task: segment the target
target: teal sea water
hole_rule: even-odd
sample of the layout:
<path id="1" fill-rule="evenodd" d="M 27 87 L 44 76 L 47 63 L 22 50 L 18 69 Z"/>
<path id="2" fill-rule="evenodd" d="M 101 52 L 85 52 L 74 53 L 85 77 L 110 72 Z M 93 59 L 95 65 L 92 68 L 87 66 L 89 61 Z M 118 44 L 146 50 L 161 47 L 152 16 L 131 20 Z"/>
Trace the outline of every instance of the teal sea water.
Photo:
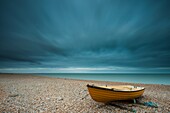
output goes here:
<path id="1" fill-rule="evenodd" d="M 146 73 L 148 74 L 135 73 L 131 74 L 127 73 L 120 74 L 119 72 L 119 74 L 107 73 L 37 73 L 39 74 L 35 74 L 38 75 L 51 77 L 60 78 L 66 78 L 73 79 L 88 80 L 92 80 L 105 81 L 122 82 L 137 83 L 154 84 L 163 84 L 170 85 L 170 74 L 164 74 L 166 73 L 160 74 L 150 74 Z"/>

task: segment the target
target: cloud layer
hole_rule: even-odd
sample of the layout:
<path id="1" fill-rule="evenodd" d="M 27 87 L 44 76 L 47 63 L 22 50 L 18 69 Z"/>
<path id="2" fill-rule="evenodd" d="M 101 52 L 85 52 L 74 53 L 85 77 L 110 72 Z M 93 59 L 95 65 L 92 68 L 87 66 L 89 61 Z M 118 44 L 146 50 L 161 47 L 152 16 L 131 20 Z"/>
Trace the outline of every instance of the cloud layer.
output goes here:
<path id="1" fill-rule="evenodd" d="M 151 0 L 138 1 L 134 0 L 128 1 L 96 0 L 93 1 L 89 0 L 61 0 L 63 1 L 55 0 L 30 0 L 26 1 L 18 0 L 0 0 L 0 12 L 1 16 L 0 21 L 0 68 L 94 68 L 117 67 L 147 69 L 155 69 L 160 68 L 169 70 L 170 64 L 170 14 L 169 16 L 170 8 L 169 9 L 170 2 L 167 0 L 163 0 L 159 1 Z"/>

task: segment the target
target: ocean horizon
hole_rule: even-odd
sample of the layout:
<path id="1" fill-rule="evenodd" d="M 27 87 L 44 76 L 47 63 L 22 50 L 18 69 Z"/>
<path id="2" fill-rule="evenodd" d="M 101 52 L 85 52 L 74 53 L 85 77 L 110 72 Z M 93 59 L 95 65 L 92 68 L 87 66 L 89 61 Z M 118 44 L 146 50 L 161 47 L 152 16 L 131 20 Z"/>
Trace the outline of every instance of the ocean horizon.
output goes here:
<path id="1" fill-rule="evenodd" d="M 170 85 L 170 74 L 168 73 L 31 73 L 34 75 L 51 77 L 58 78 L 76 79 L 81 80 L 92 80 L 103 81 L 120 82 L 135 83 L 152 84 L 159 84 Z"/>

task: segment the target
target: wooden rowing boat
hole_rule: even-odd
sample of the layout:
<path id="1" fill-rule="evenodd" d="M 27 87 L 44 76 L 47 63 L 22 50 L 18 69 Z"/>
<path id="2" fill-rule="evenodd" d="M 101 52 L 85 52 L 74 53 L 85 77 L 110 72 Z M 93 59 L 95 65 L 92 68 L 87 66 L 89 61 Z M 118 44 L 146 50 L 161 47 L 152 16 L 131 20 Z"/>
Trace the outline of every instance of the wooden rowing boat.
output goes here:
<path id="1" fill-rule="evenodd" d="M 108 103 L 109 102 L 120 100 L 130 100 L 135 99 L 141 96 L 144 92 L 145 88 L 143 87 L 139 87 L 128 85 L 111 86 L 101 86 L 89 85 L 89 84 L 87 85 L 90 96 L 91 94 L 92 99 L 98 102 Z"/>

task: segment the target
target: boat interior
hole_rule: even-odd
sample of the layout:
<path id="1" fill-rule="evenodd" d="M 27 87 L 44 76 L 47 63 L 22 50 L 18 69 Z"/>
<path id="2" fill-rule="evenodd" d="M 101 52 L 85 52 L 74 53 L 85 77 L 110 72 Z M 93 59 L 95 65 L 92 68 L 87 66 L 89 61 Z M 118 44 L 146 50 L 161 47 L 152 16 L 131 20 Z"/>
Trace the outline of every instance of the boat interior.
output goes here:
<path id="1" fill-rule="evenodd" d="M 116 90 L 119 91 L 134 91 L 143 90 L 144 88 L 145 87 L 140 87 L 128 85 L 123 85 L 113 86 L 109 86 L 105 85 L 107 86 L 97 86 L 99 87 L 107 89 L 112 89 L 116 91 Z"/>

